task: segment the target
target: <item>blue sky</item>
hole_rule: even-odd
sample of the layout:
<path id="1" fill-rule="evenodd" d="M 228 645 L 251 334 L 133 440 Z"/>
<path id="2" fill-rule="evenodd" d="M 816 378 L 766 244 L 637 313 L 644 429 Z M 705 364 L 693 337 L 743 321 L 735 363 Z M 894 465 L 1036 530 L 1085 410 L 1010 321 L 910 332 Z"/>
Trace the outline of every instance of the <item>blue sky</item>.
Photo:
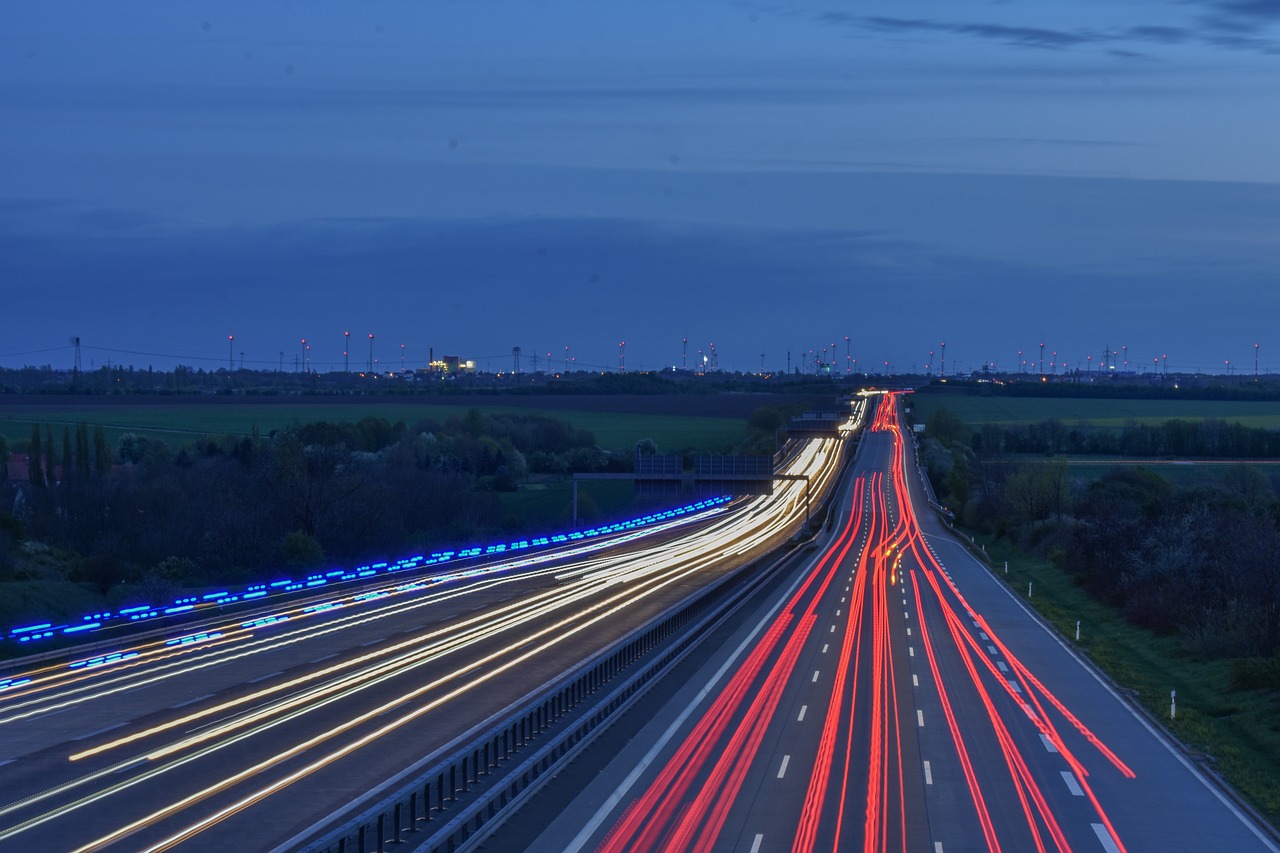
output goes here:
<path id="1" fill-rule="evenodd" d="M 454 352 L 505 370 L 513 346 L 562 359 L 565 345 L 580 366 L 614 367 L 624 339 L 629 367 L 656 368 L 715 344 L 725 368 L 778 368 L 835 341 L 865 365 L 922 366 L 946 339 L 949 367 L 1011 366 L 1042 342 L 1071 367 L 1125 346 L 1135 368 L 1167 353 L 1171 369 L 1252 368 L 1255 342 L 1265 371 L 1280 368 L 1280 9 L 1276 0 L 883 3 L 481 2 L 93 2 L 49 0 L 0 8 L 0 270 L 8 318 L 0 365 L 70 364 L 69 336 L 80 335 L 94 363 L 225 365 L 228 333 L 248 365 L 273 366 L 309 339 L 316 365 L 340 365 L 344 331 L 368 341 L 384 365 Z"/>

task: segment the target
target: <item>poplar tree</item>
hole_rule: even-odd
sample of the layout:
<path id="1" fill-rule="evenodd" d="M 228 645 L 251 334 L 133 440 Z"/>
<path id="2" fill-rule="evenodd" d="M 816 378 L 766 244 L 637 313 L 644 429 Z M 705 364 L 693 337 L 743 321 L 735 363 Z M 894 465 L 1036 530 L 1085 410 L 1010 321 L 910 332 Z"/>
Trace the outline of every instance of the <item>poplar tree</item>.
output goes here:
<path id="1" fill-rule="evenodd" d="M 76 466 L 77 474 L 83 479 L 87 480 L 91 470 L 90 452 L 87 426 L 86 422 L 79 422 L 76 427 Z"/>
<path id="2" fill-rule="evenodd" d="M 106 438 L 105 433 L 101 425 L 95 425 L 93 435 L 95 464 L 97 476 L 103 477 L 109 474 L 112 468 L 112 452 Z"/>
<path id="3" fill-rule="evenodd" d="M 38 488 L 45 485 L 41 460 L 41 440 L 39 426 L 35 424 L 32 429 L 31 444 L 28 461 L 28 477 L 31 484 Z"/>
<path id="4" fill-rule="evenodd" d="M 56 485 L 57 481 L 56 472 L 56 458 L 55 445 L 52 436 L 51 427 L 46 423 L 45 430 L 45 442 L 46 482 L 51 486 Z"/>
<path id="5" fill-rule="evenodd" d="M 69 427 L 64 426 L 62 437 L 62 451 L 61 458 L 64 482 L 70 480 L 73 467 L 72 447 Z"/>

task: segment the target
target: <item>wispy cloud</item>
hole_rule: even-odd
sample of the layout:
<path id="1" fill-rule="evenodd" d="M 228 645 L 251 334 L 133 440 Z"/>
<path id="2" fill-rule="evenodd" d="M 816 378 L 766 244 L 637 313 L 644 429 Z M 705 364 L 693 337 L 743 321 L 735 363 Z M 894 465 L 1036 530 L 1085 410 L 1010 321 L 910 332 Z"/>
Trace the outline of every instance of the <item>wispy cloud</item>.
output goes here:
<path id="1" fill-rule="evenodd" d="M 925 31 L 944 32 L 992 40 L 1012 45 L 1037 48 L 1067 48 L 1098 41 L 1100 37 L 1089 32 L 1057 30 L 1038 27 L 1014 26 L 986 23 L 957 23 L 925 20 L 917 18 L 909 19 L 879 16 L 859 18 L 857 22 L 861 26 L 886 32 L 916 32 Z"/>
<path id="2" fill-rule="evenodd" d="M 1212 12 L 1200 20 L 1200 28 L 1151 24 L 1101 28 L 1055 28 L 1003 22 L 943 20 L 855 14 L 836 10 L 824 10 L 814 13 L 813 20 L 828 25 L 854 28 L 884 34 L 905 35 L 938 33 L 988 41 L 1014 47 L 1047 50 L 1066 50 L 1085 47 L 1100 47 L 1117 58 L 1135 59 L 1146 58 L 1146 54 L 1124 47 L 1128 44 L 1180 45 L 1195 43 L 1217 48 L 1271 54 L 1280 53 L 1280 43 L 1262 34 L 1270 25 L 1280 21 L 1280 0 L 1215 0 L 1208 5 Z"/>

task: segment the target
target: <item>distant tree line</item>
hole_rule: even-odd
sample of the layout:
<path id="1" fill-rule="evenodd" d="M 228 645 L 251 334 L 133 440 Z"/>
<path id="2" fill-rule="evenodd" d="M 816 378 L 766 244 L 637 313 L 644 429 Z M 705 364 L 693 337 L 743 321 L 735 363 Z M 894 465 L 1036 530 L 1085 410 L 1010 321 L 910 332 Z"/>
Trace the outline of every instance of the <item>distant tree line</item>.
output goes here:
<path id="1" fill-rule="evenodd" d="M 318 566 L 329 560 L 345 565 L 405 548 L 431 548 L 464 543 L 509 530 L 519 521 L 506 517 L 494 492 L 513 488 L 530 473 L 562 474 L 631 469 L 631 454 L 601 450 L 593 435 L 552 417 L 524 414 L 484 414 L 475 408 L 464 415 L 406 425 L 372 417 L 351 423 L 312 422 L 262 435 L 205 437 L 174 449 L 163 441 L 129 432 L 110 448 L 103 431 L 83 424 L 62 429 L 60 444 L 49 426 L 34 426 L 23 450 L 29 454 L 29 479 L 0 481 L 0 580 L 17 579 L 19 570 L 11 552 L 19 539 L 35 540 L 68 554 L 68 579 L 93 584 L 103 592 L 121 581 L 161 588 L 256 579 L 269 569 Z"/>
<path id="2" fill-rule="evenodd" d="M 1262 671 L 1280 688 L 1280 507 L 1274 483 L 1256 467 L 1238 463 L 1206 485 L 1176 486 L 1149 469 L 1132 465 L 1118 466 L 1092 482 L 1073 478 L 1064 458 L 1012 459 L 1004 453 L 1030 446 L 1037 454 L 1071 449 L 1071 441 L 1048 422 L 1023 429 L 973 432 L 949 411 L 940 408 L 928 422 L 921 448 L 922 461 L 941 500 L 967 528 L 1003 536 L 1046 556 L 1075 577 L 1090 594 L 1121 609 L 1131 622 L 1161 633 L 1178 635 L 1193 651 L 1208 656 L 1273 660 Z M 1134 426 L 1125 430 L 1133 446 L 1195 456 L 1268 456 L 1265 430 L 1240 429 L 1217 422 L 1170 421 L 1163 428 Z"/>

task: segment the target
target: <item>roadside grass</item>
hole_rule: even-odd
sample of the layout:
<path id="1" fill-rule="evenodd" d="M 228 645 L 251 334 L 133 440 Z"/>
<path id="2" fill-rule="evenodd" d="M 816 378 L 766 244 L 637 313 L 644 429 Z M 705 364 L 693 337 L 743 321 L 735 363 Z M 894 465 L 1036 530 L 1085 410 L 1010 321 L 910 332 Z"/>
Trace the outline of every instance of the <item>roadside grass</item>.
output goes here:
<path id="1" fill-rule="evenodd" d="M 472 407 L 488 413 L 536 414 L 561 419 L 580 429 L 591 431 L 602 448 L 627 449 L 643 438 L 652 438 L 664 453 L 687 448 L 701 452 L 722 453 L 741 440 L 746 432 L 745 419 L 727 417 L 569 411 L 503 406 L 466 405 L 390 404 L 354 405 L 348 402 L 336 405 L 241 405 L 186 407 L 138 405 L 70 410 L 64 408 L 9 410 L 0 415 L 0 432 L 11 443 L 29 438 L 33 423 L 53 427 L 56 442 L 62 427 L 84 423 L 103 426 L 112 447 L 125 432 L 162 439 L 175 448 L 202 436 L 215 435 L 249 436 L 256 426 L 263 436 L 283 427 L 320 421 L 351 422 L 367 417 L 383 418 L 393 423 L 401 420 L 410 428 L 424 419 L 444 421 L 451 416 L 463 416 Z"/>
<path id="2" fill-rule="evenodd" d="M 996 577 L 1006 581 L 1016 595 L 1027 601 L 1027 584 L 1032 584 L 1029 604 L 1058 629 L 1069 644 L 1083 652 L 1124 691 L 1130 692 L 1147 711 L 1197 755 L 1191 756 L 1226 780 L 1274 824 L 1280 820 L 1280 691 L 1273 689 L 1231 690 L 1233 661 L 1204 659 L 1189 653 L 1177 638 L 1159 636 L 1127 623 L 1118 609 L 1093 599 L 1066 574 L 1046 560 L 1028 555 L 1007 542 L 977 535 L 977 544 L 986 546 Z M 1177 691 L 1177 717 L 1170 721 L 1170 690 Z M 1081 639 L 1074 641 L 1076 620 L 1081 620 Z M 1007 576 L 1002 569 L 1005 559 L 1010 564 Z M 1122 745 L 1112 744 L 1123 759 Z"/>
<path id="3" fill-rule="evenodd" d="M 1250 427 L 1280 428 L 1280 401 L 1220 401 L 1208 400 L 1021 397 L 953 392 L 912 394 L 911 402 L 916 423 L 926 423 L 937 410 L 945 407 L 975 429 L 989 423 L 1005 426 L 1056 419 L 1068 425 L 1085 424 L 1094 427 L 1122 427 L 1130 423 L 1161 424 L 1170 419 L 1202 420 L 1208 418 L 1240 423 Z"/>
<path id="4" fill-rule="evenodd" d="M 506 515 L 519 518 L 525 528 L 541 533 L 551 533 L 570 529 L 572 516 L 572 480 L 564 480 L 524 484 L 517 491 L 498 494 Z M 579 512 L 583 522 L 595 520 L 587 517 L 594 513 L 601 520 L 640 515 L 645 512 L 636 502 L 633 483 L 629 481 L 579 481 Z"/>

